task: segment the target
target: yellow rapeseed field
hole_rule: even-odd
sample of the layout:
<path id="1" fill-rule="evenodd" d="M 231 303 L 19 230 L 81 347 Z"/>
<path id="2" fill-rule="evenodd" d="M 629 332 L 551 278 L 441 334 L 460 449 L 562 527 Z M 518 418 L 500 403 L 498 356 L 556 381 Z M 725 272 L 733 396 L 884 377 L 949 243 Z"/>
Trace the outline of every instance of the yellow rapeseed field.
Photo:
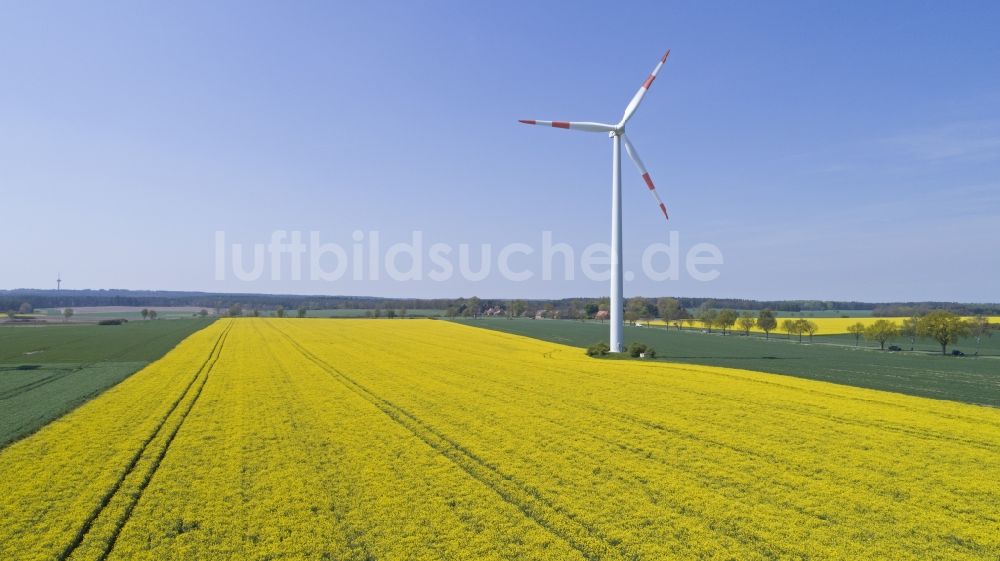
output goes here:
<path id="1" fill-rule="evenodd" d="M 44 429 L 0 452 L 0 560 L 269 559 L 396 560 L 880 559 L 1000 559 L 1000 410 L 732 369 L 586 358 L 580 349 L 434 320 L 313 320 L 244 318 L 218 321 L 121 384 Z"/>

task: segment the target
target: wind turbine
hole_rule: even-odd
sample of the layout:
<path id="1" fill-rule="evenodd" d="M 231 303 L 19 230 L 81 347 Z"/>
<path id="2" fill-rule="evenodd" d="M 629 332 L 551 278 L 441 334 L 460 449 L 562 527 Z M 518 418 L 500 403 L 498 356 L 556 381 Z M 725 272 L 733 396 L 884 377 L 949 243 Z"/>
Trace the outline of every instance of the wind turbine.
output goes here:
<path id="1" fill-rule="evenodd" d="M 623 352 L 623 275 L 622 252 L 621 171 L 621 145 L 624 144 L 627 154 L 637 167 L 651 194 L 654 198 L 665 218 L 669 219 L 666 207 L 655 190 L 654 184 L 637 151 L 625 134 L 625 125 L 635 113 L 645 95 L 670 53 L 669 48 L 628 104 L 621 120 L 616 124 L 609 124 L 593 122 L 578 122 L 527 120 L 520 120 L 520 123 L 589 132 L 606 132 L 613 141 L 612 168 L 611 238 L 610 325 L 610 352 Z"/>

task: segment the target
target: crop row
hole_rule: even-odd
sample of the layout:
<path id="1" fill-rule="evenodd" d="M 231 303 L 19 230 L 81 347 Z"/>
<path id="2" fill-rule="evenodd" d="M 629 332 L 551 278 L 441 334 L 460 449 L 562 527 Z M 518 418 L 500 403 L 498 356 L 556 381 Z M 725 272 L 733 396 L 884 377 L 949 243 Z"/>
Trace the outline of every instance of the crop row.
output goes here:
<path id="1" fill-rule="evenodd" d="M 177 411 L 185 407 L 184 400 L 192 398 L 191 388 L 205 375 L 207 360 L 221 349 L 224 325 L 220 322 L 183 341 L 176 350 L 92 401 L 47 426 L 32 437 L 11 445 L 0 454 L 0 520 L 0 558 L 25 560 L 66 559 L 82 548 L 92 558 L 98 558 L 113 535 L 114 521 L 122 515 L 136 489 L 135 477 L 147 471 L 165 444 L 164 437 L 172 431 L 171 423 L 178 423 Z"/>

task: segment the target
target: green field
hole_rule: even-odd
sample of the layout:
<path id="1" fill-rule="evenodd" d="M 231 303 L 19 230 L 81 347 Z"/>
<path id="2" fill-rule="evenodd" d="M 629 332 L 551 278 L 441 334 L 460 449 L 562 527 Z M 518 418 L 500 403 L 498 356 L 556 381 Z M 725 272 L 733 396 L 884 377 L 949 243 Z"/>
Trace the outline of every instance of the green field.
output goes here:
<path id="1" fill-rule="evenodd" d="M 772 334 L 770 340 L 754 336 L 723 335 L 654 327 L 625 326 L 625 344 L 636 341 L 652 345 L 657 351 L 657 360 L 747 369 L 920 396 L 994 406 L 1000 406 L 1000 337 L 984 341 L 983 355 L 977 358 L 942 356 L 933 352 L 896 353 L 884 352 L 868 347 L 855 348 L 853 337 L 841 335 L 818 337 L 810 344 Z M 462 323 L 580 347 L 607 340 L 608 324 L 562 320 L 498 319 L 481 318 L 454 320 Z M 920 347 L 939 351 L 933 345 L 923 342 Z M 963 344 L 958 347 L 971 352 L 973 345 Z"/>
<path id="2" fill-rule="evenodd" d="M 359 309 L 328 309 L 324 310 L 308 310 L 307 317 L 340 318 L 351 318 L 366 317 L 366 312 L 373 312 L 373 310 Z M 407 309 L 407 317 L 438 317 L 444 314 L 444 310 L 436 309 Z M 296 310 L 289 310 L 289 315 L 294 316 Z M 382 309 L 383 318 L 388 309 Z M 400 310 L 396 309 L 397 315 Z"/>
<path id="3" fill-rule="evenodd" d="M 104 311 L 94 311 L 83 308 L 74 308 L 73 321 L 90 320 L 96 321 L 104 319 L 116 319 L 121 318 L 133 321 L 142 321 L 141 308 L 135 307 L 126 310 Z M 197 310 L 174 310 L 167 308 L 156 308 L 157 319 L 185 319 L 195 317 Z M 60 321 L 63 317 L 62 309 L 50 309 L 38 309 L 34 315 L 52 321 Z M 212 309 L 206 309 L 211 314 L 215 311 Z"/>
<path id="4" fill-rule="evenodd" d="M 25 436 L 64 414 L 162 356 L 184 338 L 211 323 L 211 319 L 180 319 L 172 321 L 133 322 L 118 326 L 78 325 L 0 326 L 0 447 Z"/>

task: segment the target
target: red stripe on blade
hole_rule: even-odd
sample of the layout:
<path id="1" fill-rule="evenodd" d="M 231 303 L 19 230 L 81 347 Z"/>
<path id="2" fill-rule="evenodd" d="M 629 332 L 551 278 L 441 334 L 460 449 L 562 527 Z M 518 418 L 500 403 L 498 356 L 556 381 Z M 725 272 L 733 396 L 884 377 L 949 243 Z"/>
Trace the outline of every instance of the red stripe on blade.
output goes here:
<path id="1" fill-rule="evenodd" d="M 570 123 L 568 122 L 563 122 L 553 121 L 552 123 L 552 127 L 568 129 L 570 128 Z"/>
<path id="2" fill-rule="evenodd" d="M 652 83 L 655 79 L 655 76 L 652 75 L 651 74 L 643 84 L 642 86 L 643 88 L 648 90 Z"/>
<path id="3" fill-rule="evenodd" d="M 666 218 L 669 219 L 669 217 L 665 205 L 662 203 L 659 204 L 661 210 Z"/>
<path id="4" fill-rule="evenodd" d="M 519 120 L 520 123 L 535 125 L 537 121 L 533 120 Z"/>
<path id="5" fill-rule="evenodd" d="M 670 53 L 670 50 L 668 49 L 661 60 L 661 62 L 663 62 L 665 63 Z"/>
<path id="6" fill-rule="evenodd" d="M 642 177 L 646 184 L 649 189 L 650 190 L 654 190 L 654 185 L 652 181 L 648 172 L 642 175 Z"/>

